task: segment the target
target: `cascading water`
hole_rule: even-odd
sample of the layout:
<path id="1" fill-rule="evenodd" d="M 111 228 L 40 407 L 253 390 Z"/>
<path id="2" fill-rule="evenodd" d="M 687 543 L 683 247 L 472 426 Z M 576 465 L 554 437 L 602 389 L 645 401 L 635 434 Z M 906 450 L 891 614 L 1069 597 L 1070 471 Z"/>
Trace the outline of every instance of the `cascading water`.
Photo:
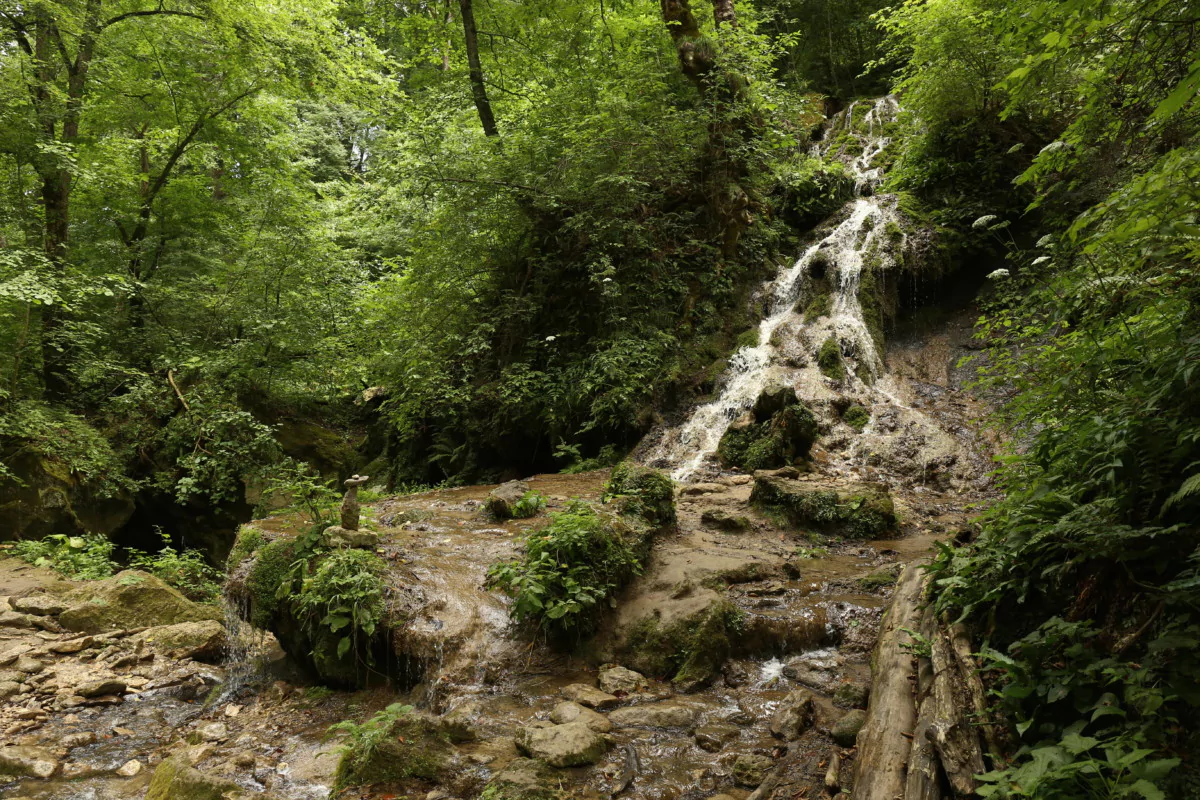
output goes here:
<path id="1" fill-rule="evenodd" d="M 874 192 L 884 176 L 881 168 L 872 164 L 889 142 L 883 127 L 896 118 L 899 108 L 894 96 L 879 98 L 857 124 L 854 119 L 857 102 L 832 120 L 822 141 L 814 147 L 814 154 L 827 157 L 845 132 L 866 129 L 854 135 L 862 153 L 846 161 L 857 195 L 843 210 L 844 219 L 764 288 L 768 312 L 759 326 L 758 345 L 741 348 L 734 354 L 722 378 L 719 397 L 695 409 L 683 424 L 666 432 L 646 460 L 654 466 L 670 468 L 675 480 L 690 480 L 714 451 L 731 423 L 753 405 L 764 388 L 776 381 L 796 382 L 800 377 L 798 367 L 789 367 L 779 356 L 779 337 L 785 326 L 801 329 L 813 362 L 821 345 L 832 337 L 851 368 L 849 379 L 862 389 L 882 373 L 883 361 L 863 314 L 858 295 L 864 268 L 888 268 L 904 245 L 903 236 L 888 239 L 899 231 L 893 198 L 875 196 Z M 803 321 L 801 310 L 806 279 L 818 264 L 831 283 L 830 311 L 815 320 Z"/>

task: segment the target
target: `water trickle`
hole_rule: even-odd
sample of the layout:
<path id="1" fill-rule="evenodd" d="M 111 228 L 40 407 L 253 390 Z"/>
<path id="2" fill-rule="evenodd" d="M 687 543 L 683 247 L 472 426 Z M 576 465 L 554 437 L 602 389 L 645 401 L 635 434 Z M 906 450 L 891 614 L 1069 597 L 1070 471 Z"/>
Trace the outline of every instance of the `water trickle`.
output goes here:
<path id="1" fill-rule="evenodd" d="M 873 196 L 884 175 L 873 163 L 890 141 L 883 133 L 885 123 L 894 120 L 899 109 L 894 97 L 877 99 L 857 127 L 863 151 L 847 163 L 857 194 L 842 212 L 842 220 L 764 287 L 768 315 L 759 324 L 758 344 L 737 350 L 723 375 L 719 397 L 696 408 L 683 424 L 666 432 L 646 460 L 653 465 L 671 468 L 675 480 L 692 479 L 714 452 L 728 427 L 753 405 L 764 388 L 777 382 L 797 382 L 797 368 L 787 366 L 780 357 L 777 336 L 786 328 L 799 330 L 812 363 L 823 342 L 833 337 L 851 368 L 848 380 L 862 389 L 883 373 L 883 361 L 863 314 L 858 295 L 864 269 L 884 269 L 895 264 L 895 254 L 904 248 L 903 235 L 895 239 L 897 217 L 894 198 Z M 797 308 L 801 307 L 812 266 L 820 262 L 831 283 L 830 313 L 805 322 Z M 837 157 L 831 150 L 844 132 L 857 130 L 853 119 L 857 101 L 832 120 L 822 141 L 813 148 L 818 156 Z"/>

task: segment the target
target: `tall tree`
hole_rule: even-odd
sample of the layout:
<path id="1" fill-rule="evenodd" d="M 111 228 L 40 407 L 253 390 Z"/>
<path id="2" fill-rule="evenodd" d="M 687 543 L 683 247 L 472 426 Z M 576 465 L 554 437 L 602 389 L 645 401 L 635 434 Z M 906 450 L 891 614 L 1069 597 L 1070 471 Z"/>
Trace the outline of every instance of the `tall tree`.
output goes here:
<path id="1" fill-rule="evenodd" d="M 472 95 L 485 135 L 493 137 L 498 135 L 498 129 L 486 88 L 479 52 L 477 29 L 473 11 L 472 0 L 458 0 L 464 31 L 465 46 L 467 54 Z"/>

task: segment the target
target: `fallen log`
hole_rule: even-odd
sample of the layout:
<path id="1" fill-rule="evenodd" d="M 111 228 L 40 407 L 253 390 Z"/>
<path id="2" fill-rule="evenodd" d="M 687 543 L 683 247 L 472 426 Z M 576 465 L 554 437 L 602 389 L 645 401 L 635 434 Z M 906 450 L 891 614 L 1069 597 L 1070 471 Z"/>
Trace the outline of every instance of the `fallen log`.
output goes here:
<path id="1" fill-rule="evenodd" d="M 912 747 L 910 739 L 916 723 L 916 709 L 912 692 L 916 678 L 912 654 L 901 647 L 911 644 L 911 638 L 903 629 L 914 629 L 918 623 L 918 608 L 924 582 L 923 570 L 914 563 L 904 568 L 897 583 L 891 606 L 883 620 L 872 666 L 873 685 L 867 709 L 867 720 L 857 737 L 857 752 L 852 800 L 893 800 L 904 793 L 906 771 Z"/>
<path id="2" fill-rule="evenodd" d="M 934 673 L 931 655 L 921 654 L 917 660 L 917 720 L 909 759 L 903 800 L 942 800 L 942 775 L 940 763 L 932 741 L 928 736 L 934 705 L 930 698 L 934 680 Z M 922 614 L 919 632 L 925 641 L 932 641 L 937 632 L 937 621 L 932 606 L 926 606 Z"/>
<path id="3" fill-rule="evenodd" d="M 931 691 L 924 705 L 930 705 L 925 736 L 933 745 L 944 773 L 956 797 L 973 797 L 977 786 L 975 776 L 986 771 L 979 732 L 972 724 L 969 713 L 973 708 L 969 690 L 950 642 L 950 636 L 939 627 L 931 640 L 931 652 L 934 674 Z"/>

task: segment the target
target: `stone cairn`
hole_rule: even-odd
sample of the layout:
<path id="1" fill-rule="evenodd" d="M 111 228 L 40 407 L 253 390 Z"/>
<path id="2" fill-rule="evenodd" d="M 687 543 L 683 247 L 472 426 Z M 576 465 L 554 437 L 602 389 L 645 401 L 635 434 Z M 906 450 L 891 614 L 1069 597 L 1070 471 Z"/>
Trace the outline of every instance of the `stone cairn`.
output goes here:
<path id="1" fill-rule="evenodd" d="M 359 530 L 360 514 L 360 504 L 358 498 L 358 488 L 368 480 L 369 476 L 355 475 L 343 482 L 347 489 L 342 502 L 340 514 L 340 525 L 327 527 L 323 535 L 326 546 L 346 546 L 372 549 L 378 544 L 378 536 L 372 532 Z"/>

